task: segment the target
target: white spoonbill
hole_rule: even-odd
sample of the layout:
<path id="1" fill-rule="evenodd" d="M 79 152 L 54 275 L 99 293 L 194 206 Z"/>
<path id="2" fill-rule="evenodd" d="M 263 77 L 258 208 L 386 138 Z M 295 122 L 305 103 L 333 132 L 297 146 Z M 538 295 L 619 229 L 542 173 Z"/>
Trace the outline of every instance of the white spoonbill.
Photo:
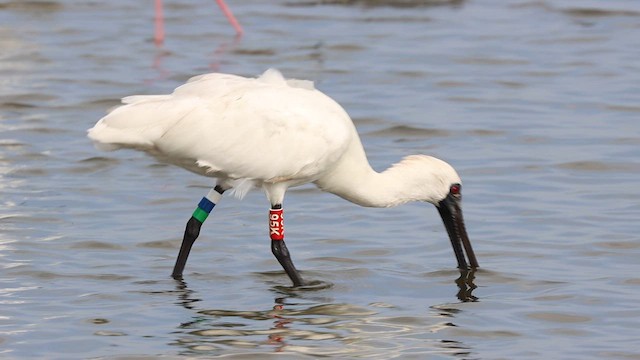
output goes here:
<path id="1" fill-rule="evenodd" d="M 287 188 L 311 182 L 320 188 L 361 206 L 374 207 L 390 207 L 413 201 L 427 202 L 436 205 L 447 230 L 459 267 L 463 269 L 479 267 L 464 226 L 461 208 L 461 179 L 449 163 L 426 155 L 410 155 L 381 173 L 372 170 L 354 124 L 343 108 L 333 100 L 315 88 L 310 81 L 286 79 L 276 70 L 270 69 L 257 78 L 247 78 L 228 74 L 212 73 L 194 77 L 168 95 L 145 95 L 124 97 L 123 104 L 98 121 L 88 134 L 98 148 L 105 150 L 128 148 L 145 151 L 161 161 L 171 163 L 201 175 L 217 179 L 216 184 L 201 201 L 187 224 L 181 248 L 172 274 L 173 278 L 181 278 L 191 248 L 199 233 L 202 224 L 225 191 L 233 189 L 240 197 L 252 187 L 262 187 L 270 203 L 268 223 L 272 251 L 296 287 L 306 284 L 293 264 L 284 241 L 283 202 Z"/>

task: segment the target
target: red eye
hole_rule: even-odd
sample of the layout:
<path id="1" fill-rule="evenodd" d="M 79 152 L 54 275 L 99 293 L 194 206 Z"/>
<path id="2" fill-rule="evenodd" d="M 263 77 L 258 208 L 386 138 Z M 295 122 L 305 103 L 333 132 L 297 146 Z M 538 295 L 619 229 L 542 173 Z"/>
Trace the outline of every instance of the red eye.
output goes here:
<path id="1" fill-rule="evenodd" d="M 460 184 L 453 184 L 450 188 L 450 193 L 453 195 L 460 195 L 460 192 L 461 188 Z"/>

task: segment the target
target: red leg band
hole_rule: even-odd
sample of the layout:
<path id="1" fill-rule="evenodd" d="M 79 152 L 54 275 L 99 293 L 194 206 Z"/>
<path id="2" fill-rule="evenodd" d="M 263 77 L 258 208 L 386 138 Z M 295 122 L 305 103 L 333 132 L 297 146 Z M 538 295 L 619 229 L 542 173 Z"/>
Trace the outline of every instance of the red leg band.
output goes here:
<path id="1" fill-rule="evenodd" d="M 270 236 L 271 240 L 284 240 L 284 232 L 283 209 L 270 209 L 269 216 L 269 228 Z"/>

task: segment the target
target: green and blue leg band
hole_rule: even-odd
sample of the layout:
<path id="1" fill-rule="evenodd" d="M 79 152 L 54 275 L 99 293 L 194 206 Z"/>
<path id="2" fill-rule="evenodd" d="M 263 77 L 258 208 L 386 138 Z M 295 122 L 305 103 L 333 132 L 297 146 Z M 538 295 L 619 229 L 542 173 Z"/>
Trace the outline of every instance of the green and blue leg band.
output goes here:
<path id="1" fill-rule="evenodd" d="M 194 212 L 192 216 L 203 224 L 215 206 L 215 202 L 219 201 L 222 195 L 216 191 L 212 189 L 207 196 L 203 197 L 198 206 Z"/>

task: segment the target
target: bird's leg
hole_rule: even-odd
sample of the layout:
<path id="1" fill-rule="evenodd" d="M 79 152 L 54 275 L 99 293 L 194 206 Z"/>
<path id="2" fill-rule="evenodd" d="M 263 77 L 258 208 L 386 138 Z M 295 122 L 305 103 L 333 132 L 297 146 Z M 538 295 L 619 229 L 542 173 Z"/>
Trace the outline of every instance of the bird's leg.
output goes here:
<path id="1" fill-rule="evenodd" d="M 191 249 L 199 234 L 201 226 L 220 199 L 225 190 L 222 186 L 216 185 L 200 202 L 197 207 L 192 216 L 187 223 L 181 247 L 173 270 L 172 277 L 176 279 L 181 279 L 184 268 Z"/>
<path id="2" fill-rule="evenodd" d="M 271 241 L 271 250 L 274 255 L 292 281 L 295 287 L 304 285 L 304 282 L 292 261 L 288 250 L 284 241 L 284 231 L 283 210 L 281 204 L 274 204 L 270 210 L 269 215 L 269 229 Z"/>

